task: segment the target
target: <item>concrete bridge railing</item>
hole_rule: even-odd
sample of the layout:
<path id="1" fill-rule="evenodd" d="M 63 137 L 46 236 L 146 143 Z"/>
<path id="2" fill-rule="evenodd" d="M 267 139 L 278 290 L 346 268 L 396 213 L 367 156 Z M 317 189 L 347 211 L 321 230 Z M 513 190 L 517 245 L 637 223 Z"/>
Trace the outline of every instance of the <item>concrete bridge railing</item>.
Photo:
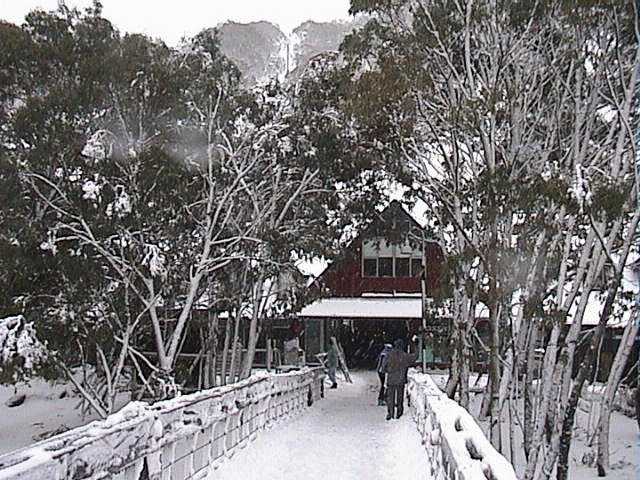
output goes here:
<path id="1" fill-rule="evenodd" d="M 429 375 L 410 370 L 408 388 L 412 414 L 416 422 L 431 465 L 431 475 L 434 480 L 517 480 L 513 467 L 491 444 L 473 417 L 457 403 L 446 396 L 437 386 Z"/>
<path id="2" fill-rule="evenodd" d="M 239 383 L 183 396 L 151 405 L 135 401 L 103 421 L 94 422 L 0 457 L 0 480 L 81 480 L 85 479 L 140 480 L 173 480 L 204 479 L 227 458 L 231 457 L 236 450 L 254 439 L 260 430 L 303 410 L 323 395 L 323 370 L 315 368 L 278 375 L 259 374 Z"/>

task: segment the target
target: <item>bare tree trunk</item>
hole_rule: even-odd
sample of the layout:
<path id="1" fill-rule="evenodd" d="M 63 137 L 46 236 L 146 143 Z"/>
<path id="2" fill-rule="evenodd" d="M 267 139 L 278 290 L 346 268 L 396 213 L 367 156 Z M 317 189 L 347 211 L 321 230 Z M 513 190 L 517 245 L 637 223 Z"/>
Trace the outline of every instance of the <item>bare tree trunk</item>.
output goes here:
<path id="1" fill-rule="evenodd" d="M 544 433 L 546 429 L 549 406 L 552 400 L 553 373 L 557 355 L 558 341 L 560 336 L 562 320 L 557 320 L 552 329 L 550 339 L 547 345 L 543 363 L 542 376 L 540 383 L 539 403 L 531 439 L 528 464 L 525 472 L 524 479 L 529 480 L 535 478 L 536 470 L 538 463 L 538 459 L 543 440 Z"/>
<path id="2" fill-rule="evenodd" d="M 212 343 L 210 365 L 210 369 L 211 387 L 215 387 L 218 383 L 217 378 L 217 360 L 220 353 L 218 349 L 219 345 L 219 319 L 217 310 L 214 314 L 213 330 Z"/>
<path id="3" fill-rule="evenodd" d="M 477 300 L 475 292 L 468 300 L 465 295 L 461 304 L 461 310 L 462 316 L 458 331 L 459 331 L 459 356 L 460 360 L 459 367 L 460 382 L 459 387 L 459 404 L 468 410 L 470 402 L 469 388 L 469 381 L 471 365 L 471 358 L 469 344 L 470 330 L 474 323 L 476 306 Z"/>
<path id="4" fill-rule="evenodd" d="M 264 306 L 268 301 L 273 291 L 275 281 L 271 281 L 267 292 L 264 291 L 265 281 L 261 275 L 254 286 L 253 299 L 253 308 L 252 317 L 249 330 L 249 336 L 247 348 L 247 353 L 244 359 L 244 364 L 242 369 L 241 378 L 246 378 L 250 376 L 255 356 L 256 348 L 260 331 L 260 320 L 264 310 Z"/>
<path id="5" fill-rule="evenodd" d="M 609 377 L 600 409 L 600 415 L 597 428 L 597 463 L 599 472 L 606 472 L 609 468 L 609 437 L 611 409 L 613 404 L 615 393 L 617 390 L 630 353 L 635 341 L 638 330 L 638 324 L 636 320 L 637 312 L 629 321 L 625 328 L 620 345 L 617 352 L 610 372 Z"/>
<path id="6" fill-rule="evenodd" d="M 629 236 L 624 243 L 618 263 L 615 278 L 608 288 L 605 303 L 584 359 L 577 374 L 569 397 L 564 415 L 561 435 L 560 448 L 558 454 L 557 480 L 566 480 L 568 476 L 568 459 L 575 415 L 579 398 L 585 382 L 590 373 L 605 331 L 607 322 L 612 312 L 615 299 L 622 280 L 623 273 L 631 246 L 633 236 Z M 640 210 L 634 214 L 629 226 L 629 231 L 635 232 L 640 219 Z"/>
<path id="7" fill-rule="evenodd" d="M 540 328 L 537 321 L 531 320 L 529 328 L 528 348 L 526 362 L 526 371 L 523 383 L 524 409 L 524 425 L 523 432 L 525 457 L 528 458 L 530 450 L 534 425 L 534 401 L 535 397 L 533 383 L 536 377 L 536 352 Z"/>
<path id="8" fill-rule="evenodd" d="M 239 374 L 238 369 L 238 355 L 241 355 L 241 345 L 239 339 L 239 334 L 242 312 L 241 306 L 239 306 L 237 312 L 235 319 L 234 329 L 233 336 L 231 343 L 231 365 L 229 375 L 229 383 L 235 383 Z"/>
<path id="9" fill-rule="evenodd" d="M 573 430 L 574 421 L 578 403 L 584 384 L 591 371 L 594 359 L 597 354 L 601 339 L 604 334 L 606 324 L 612 309 L 614 300 L 619 286 L 619 277 L 609 288 L 606 301 L 601 314 L 599 323 L 594 332 L 588 349 L 582 362 L 572 386 L 567 408 L 564 415 L 562 427 L 558 457 L 557 474 L 556 476 L 557 480 L 567 480 L 568 476 L 568 459 Z"/>
<path id="10" fill-rule="evenodd" d="M 204 340 L 206 344 L 204 359 L 204 388 L 208 389 L 216 385 L 216 367 L 215 369 L 217 354 L 217 335 L 218 319 L 217 312 L 214 312 L 212 321 L 209 321 L 205 329 L 206 336 Z"/>
<path id="11" fill-rule="evenodd" d="M 449 398 L 454 398 L 460 380 L 459 367 L 459 353 L 454 343 L 453 353 L 452 353 L 449 377 L 445 388 L 445 392 Z"/>
<path id="12" fill-rule="evenodd" d="M 231 338 L 231 324 L 232 320 L 230 314 L 225 321 L 225 332 L 223 349 L 220 376 L 221 382 L 220 380 L 221 385 L 227 385 L 227 363 L 229 356 L 229 350 Z"/>
<path id="13" fill-rule="evenodd" d="M 528 266 L 528 271 L 525 284 L 520 297 L 518 301 L 520 306 L 516 315 L 511 322 L 511 346 L 506 353 L 505 366 L 501 380 L 500 389 L 500 410 L 509 395 L 508 391 L 512 382 L 512 376 L 514 371 L 519 369 L 524 363 L 526 359 L 525 356 L 526 340 L 530 339 L 531 325 L 527 325 L 523 326 L 523 321 L 525 317 L 525 308 L 529 301 L 529 297 L 531 292 L 535 295 L 539 293 L 535 285 L 542 283 L 536 274 L 539 272 L 539 263 L 542 258 L 547 252 L 544 243 L 547 238 L 547 233 L 544 229 L 537 237 L 532 258 Z M 513 296 L 511 300 L 512 306 L 515 302 Z"/>
<path id="14" fill-rule="evenodd" d="M 517 400 L 517 395 L 514 400 L 513 388 L 511 389 L 511 394 L 508 400 L 509 422 L 509 459 L 512 464 L 515 464 L 516 460 L 515 435 L 515 418 L 518 414 L 514 412 L 516 407 L 514 404 Z"/>
<path id="15" fill-rule="evenodd" d="M 638 425 L 639 430 L 640 428 L 640 373 L 639 374 L 638 383 L 637 383 L 635 395 L 635 400 L 636 418 Z M 640 358 L 639 357 L 637 368 L 638 372 L 640 372 Z"/>
<path id="16" fill-rule="evenodd" d="M 240 376 L 241 379 L 247 378 L 251 375 L 258 337 L 260 333 L 260 329 L 258 323 L 260 313 L 256 305 L 253 310 L 249 331 L 249 336 L 246 355 L 242 362 L 244 362 Z"/>
<path id="17" fill-rule="evenodd" d="M 490 437 L 492 445 L 499 451 L 502 452 L 501 424 L 500 397 L 500 365 L 499 361 L 500 353 L 500 334 L 498 308 L 497 299 L 492 299 L 489 306 L 490 314 L 490 325 L 491 337 L 490 352 L 489 373 L 490 409 Z M 489 280 L 494 286 L 489 288 L 495 292 L 495 280 Z"/>
<path id="18" fill-rule="evenodd" d="M 470 365 L 470 358 L 467 340 L 467 330 L 466 325 L 463 325 L 460 331 L 461 335 L 459 340 L 460 346 L 460 355 L 459 376 L 460 380 L 459 385 L 459 404 L 467 410 L 469 407 L 469 387 Z"/>

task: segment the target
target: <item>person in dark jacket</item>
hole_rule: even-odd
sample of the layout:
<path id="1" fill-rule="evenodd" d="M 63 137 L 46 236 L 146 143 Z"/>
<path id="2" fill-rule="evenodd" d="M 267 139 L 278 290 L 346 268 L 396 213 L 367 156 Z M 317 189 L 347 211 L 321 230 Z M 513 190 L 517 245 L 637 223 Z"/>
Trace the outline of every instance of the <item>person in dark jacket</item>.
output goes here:
<path id="1" fill-rule="evenodd" d="M 328 375 L 332 383 L 331 387 L 332 389 L 337 388 L 336 373 L 338 362 L 338 358 L 337 351 L 332 341 L 328 350 L 326 359 L 328 370 Z"/>
<path id="2" fill-rule="evenodd" d="M 377 361 L 377 365 L 376 369 L 379 377 L 380 383 L 380 388 L 378 398 L 378 405 L 381 406 L 385 405 L 385 388 L 386 374 L 384 370 L 385 360 L 387 355 L 392 349 L 392 344 L 385 344 L 383 350 L 379 353 Z"/>
<path id="3" fill-rule="evenodd" d="M 404 343 L 400 338 L 394 342 L 394 348 L 385 357 L 383 369 L 387 375 L 387 401 L 386 399 L 388 413 L 386 419 L 389 420 L 393 418 L 399 418 L 403 415 L 404 401 L 404 391 L 407 380 L 407 369 L 417 361 L 417 354 L 409 354 L 404 351 Z"/>

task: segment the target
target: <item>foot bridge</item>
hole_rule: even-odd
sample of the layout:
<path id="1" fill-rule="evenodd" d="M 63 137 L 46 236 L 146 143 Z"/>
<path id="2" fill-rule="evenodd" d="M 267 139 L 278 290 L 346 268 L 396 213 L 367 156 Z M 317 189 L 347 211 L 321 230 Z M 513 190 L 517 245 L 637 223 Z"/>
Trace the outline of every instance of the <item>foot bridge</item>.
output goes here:
<path id="1" fill-rule="evenodd" d="M 410 404 L 402 418 L 386 421 L 386 408 L 377 406 L 377 376 L 365 372 L 356 374 L 353 384 L 341 384 L 337 390 L 325 390 L 323 370 L 311 368 L 285 374 L 258 374 L 240 383 L 204 391 L 151 405 L 135 401 L 105 420 L 92 423 L 0 457 L 0 480 L 82 480 L 86 479 L 139 480 L 178 480 L 327 479 L 354 480 L 358 479 L 517 480 L 513 468 L 491 445 L 473 418 L 462 408 L 443 394 L 428 375 L 410 372 L 407 390 Z"/>

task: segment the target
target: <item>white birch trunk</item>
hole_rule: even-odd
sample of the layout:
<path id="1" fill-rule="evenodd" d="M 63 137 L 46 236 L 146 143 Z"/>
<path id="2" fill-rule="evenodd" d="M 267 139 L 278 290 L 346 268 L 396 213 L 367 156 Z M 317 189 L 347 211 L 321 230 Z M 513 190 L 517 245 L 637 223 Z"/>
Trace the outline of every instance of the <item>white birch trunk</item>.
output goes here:
<path id="1" fill-rule="evenodd" d="M 621 342 L 613 362 L 604 394 L 601 402 L 599 418 L 597 429 L 597 464 L 605 473 L 609 468 L 609 438 L 611 410 L 614 402 L 614 397 L 619 385 L 628 359 L 636 339 L 638 331 L 637 312 L 634 312 L 624 330 Z"/>

